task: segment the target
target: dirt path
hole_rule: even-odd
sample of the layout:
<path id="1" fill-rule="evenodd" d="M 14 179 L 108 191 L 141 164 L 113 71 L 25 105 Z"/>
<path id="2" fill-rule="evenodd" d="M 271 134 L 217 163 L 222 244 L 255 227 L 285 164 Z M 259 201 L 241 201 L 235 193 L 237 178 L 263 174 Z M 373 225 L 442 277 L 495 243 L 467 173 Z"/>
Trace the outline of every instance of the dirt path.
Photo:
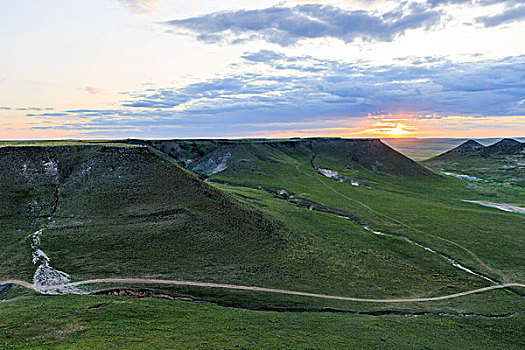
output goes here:
<path id="1" fill-rule="evenodd" d="M 380 303 L 426 302 L 450 299 L 493 290 L 514 287 L 520 287 L 525 288 L 525 284 L 519 283 L 508 283 L 486 287 L 468 291 L 437 297 L 415 298 L 383 299 L 374 299 L 336 296 L 296 291 L 261 287 L 211 283 L 173 280 L 150 279 L 128 278 L 108 278 L 106 279 L 98 279 L 88 280 L 52 286 L 36 286 L 24 281 L 16 280 L 0 281 L 0 284 L 8 283 L 22 286 L 37 291 L 68 288 L 91 284 L 103 284 L 107 283 L 118 284 L 153 284 L 176 285 L 225 289 L 253 291 L 302 296 L 326 299 L 361 302 Z"/>

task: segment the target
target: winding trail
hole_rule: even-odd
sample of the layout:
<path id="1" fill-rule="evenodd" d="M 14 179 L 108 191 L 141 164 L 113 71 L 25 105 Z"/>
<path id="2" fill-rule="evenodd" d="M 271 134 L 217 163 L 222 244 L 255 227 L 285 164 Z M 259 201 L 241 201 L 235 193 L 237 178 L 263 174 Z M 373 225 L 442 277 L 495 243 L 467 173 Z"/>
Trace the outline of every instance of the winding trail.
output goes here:
<path id="1" fill-rule="evenodd" d="M 91 284 L 104 284 L 108 283 L 119 284 L 153 284 L 178 285 L 198 287 L 217 288 L 235 290 L 241 290 L 282 294 L 302 296 L 325 299 L 350 301 L 359 302 L 382 303 L 426 302 L 451 299 L 492 290 L 513 287 L 520 287 L 525 288 L 525 284 L 519 283 L 506 283 L 443 296 L 420 298 L 377 299 L 336 296 L 280 289 L 226 284 L 173 280 L 151 279 L 129 278 L 108 278 L 104 279 L 96 279 L 74 282 L 61 285 L 47 286 L 36 286 L 30 283 L 19 280 L 14 280 L 0 281 L 0 284 L 11 284 L 18 285 L 40 292 L 48 290 L 68 288 Z"/>

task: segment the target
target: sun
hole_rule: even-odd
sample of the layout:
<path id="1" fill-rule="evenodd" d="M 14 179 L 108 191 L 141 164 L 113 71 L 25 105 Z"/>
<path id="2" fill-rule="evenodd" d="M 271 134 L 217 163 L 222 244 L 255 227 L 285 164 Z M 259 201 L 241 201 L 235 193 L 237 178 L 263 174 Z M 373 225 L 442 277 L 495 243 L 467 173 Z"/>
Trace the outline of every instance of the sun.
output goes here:
<path id="1" fill-rule="evenodd" d="M 387 134 L 399 136 L 406 135 L 410 133 L 410 132 L 404 125 L 400 123 L 396 123 L 394 128 L 392 128 L 386 132 Z"/>
<path id="2" fill-rule="evenodd" d="M 397 137 L 403 137 L 407 135 L 410 135 L 417 131 L 417 128 L 414 126 L 406 123 L 402 123 L 399 119 L 383 119 L 376 122 L 369 128 L 364 131 L 370 134 L 396 138 Z M 402 120 L 407 120 L 406 118 Z"/>

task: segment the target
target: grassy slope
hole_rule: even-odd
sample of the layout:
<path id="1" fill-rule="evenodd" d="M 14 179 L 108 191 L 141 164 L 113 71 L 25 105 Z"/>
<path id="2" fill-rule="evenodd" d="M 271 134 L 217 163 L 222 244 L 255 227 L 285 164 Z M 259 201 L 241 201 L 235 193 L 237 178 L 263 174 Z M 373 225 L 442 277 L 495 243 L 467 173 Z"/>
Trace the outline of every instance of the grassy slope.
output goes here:
<path id="1" fill-rule="evenodd" d="M 410 295 L 426 295 L 447 294 L 453 290 L 485 285 L 485 282 L 465 274 L 452 267 L 444 260 L 422 249 L 413 246 L 400 239 L 377 236 L 346 220 L 333 215 L 308 210 L 276 198 L 264 192 L 252 189 L 220 187 L 240 195 L 243 200 L 258 206 L 263 210 L 281 220 L 301 234 L 291 242 L 282 263 L 289 270 L 297 276 L 294 281 L 303 290 L 313 286 L 331 293 L 340 294 L 395 296 Z"/>
<path id="2" fill-rule="evenodd" d="M 328 292 L 375 296 L 435 293 L 450 285 L 456 290 L 482 285 L 483 281 L 458 271 L 439 258 L 401 240 L 375 236 L 356 225 L 327 214 L 315 214 L 272 198 L 262 191 L 241 194 L 236 197 L 249 203 L 243 206 L 185 172 L 143 149 L 129 149 L 84 147 L 73 158 L 70 153 L 58 154 L 62 164 L 58 208 L 53 218 L 57 223 L 43 235 L 42 248 L 52 258 L 52 266 L 72 274 L 76 279 L 105 276 L 133 276 L 179 278 L 235 283 L 255 283 L 260 285 Z M 315 158 L 317 166 L 330 166 L 378 189 L 351 186 L 320 176 L 310 165 L 312 154 L 298 143 L 291 148 L 284 142 L 275 148 L 263 143 L 249 145 L 245 159 L 212 178 L 248 185 L 287 190 L 333 207 L 354 212 L 376 229 L 405 234 L 454 258 L 475 270 L 502 281 L 519 281 L 523 279 L 523 266 L 519 255 L 524 242 L 517 233 L 523 224 L 522 216 L 479 207 L 443 196 L 444 191 L 462 196 L 469 192 L 458 181 L 429 177 L 423 180 L 389 176 L 380 176 L 356 163 L 346 166 L 330 152 L 319 152 Z M 26 203 L 36 200 L 42 208 L 36 218 L 37 226 L 48 216 L 56 185 L 44 176 L 37 177 L 44 182 L 31 184 L 15 174 L 22 166 L 20 158 L 10 174 L 19 181 L 2 180 L 8 194 L 3 223 L 5 249 L 0 263 L 8 277 L 30 278 L 34 268 L 29 261 L 29 242 L 23 238 L 37 228 L 29 225 L 32 218 L 24 213 Z M 55 148 L 37 148 L 44 153 L 28 152 L 35 157 L 52 158 Z M 266 214 L 250 209 L 257 204 Z M 9 215 L 17 208 L 19 215 Z M 81 174 L 89 167 L 89 174 Z M 385 191 L 387 187 L 398 192 Z"/>
<path id="3" fill-rule="evenodd" d="M 193 278 L 208 276 L 227 279 L 234 276 L 257 272 L 264 276 L 267 268 L 266 255 L 274 255 L 281 244 L 279 223 L 221 193 L 179 168 L 159 158 L 144 148 L 111 148 L 97 147 L 75 148 L 49 148 L 5 148 L 2 157 L 13 165 L 2 172 L 2 184 L 9 196 L 3 198 L 2 207 L 2 238 L 14 253 L 2 251 L 3 257 L 0 264 L 4 277 L 30 279 L 34 270 L 30 261 L 29 241 L 25 237 L 43 225 L 50 213 L 55 188 L 58 188 L 58 207 L 52 218 L 54 223 L 44 231 L 41 248 L 50 256 L 53 266 L 69 273 L 78 278 L 99 276 L 173 276 Z M 60 178 L 58 186 L 40 167 L 40 157 L 58 161 Z M 24 162 L 40 170 L 28 180 L 19 174 Z M 25 203 L 35 202 L 40 209 L 32 215 L 26 211 Z M 15 206 L 20 215 L 12 215 Z"/>
<path id="4" fill-rule="evenodd" d="M 253 187 L 260 186 L 276 189 L 284 189 L 294 194 L 303 196 L 333 207 L 354 212 L 362 216 L 377 229 L 404 234 L 453 257 L 473 269 L 482 272 L 500 280 L 523 280 L 523 263 L 519 253 L 525 248 L 523 240 L 519 233 L 524 223 L 523 215 L 511 214 L 462 202 L 459 199 L 488 199 L 483 194 L 465 187 L 463 181 L 441 177 L 431 177 L 423 179 L 414 179 L 396 176 L 380 176 L 367 169 L 354 165 L 344 166 L 344 159 L 336 159 L 330 154 L 316 156 L 315 161 L 318 167 L 329 167 L 377 188 L 373 189 L 352 186 L 326 178 L 316 173 L 309 164 L 312 154 L 300 152 L 281 152 L 275 155 L 270 163 L 257 159 L 244 160 L 244 168 L 232 167 L 211 177 L 215 179 Z"/>
<path id="5" fill-rule="evenodd" d="M 525 170 L 522 165 L 525 164 L 525 156 L 521 155 L 510 155 L 508 156 L 478 157 L 454 157 L 441 159 L 437 158 L 424 161 L 423 164 L 436 171 L 442 171 L 470 175 L 482 180 L 470 183 L 471 186 L 483 184 L 497 188 L 500 191 L 504 191 L 508 192 L 512 191 L 516 192 L 515 201 L 525 205 Z"/>

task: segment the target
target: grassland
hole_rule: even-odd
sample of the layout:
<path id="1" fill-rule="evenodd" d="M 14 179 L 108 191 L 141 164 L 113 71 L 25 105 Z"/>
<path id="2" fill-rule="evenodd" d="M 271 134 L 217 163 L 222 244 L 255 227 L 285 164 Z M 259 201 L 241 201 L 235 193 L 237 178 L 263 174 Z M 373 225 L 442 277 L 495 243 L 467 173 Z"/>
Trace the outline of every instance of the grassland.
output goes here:
<path id="1" fill-rule="evenodd" d="M 61 296 L 57 297 L 33 296 L 0 304 L 0 346 L 5 349 L 51 348 L 55 349 L 82 348 L 112 349 L 116 348 L 143 349 L 323 349 L 347 348 L 351 343 L 353 348 L 458 349 L 500 348 L 518 349 L 523 347 L 523 315 L 518 315 L 500 318 L 426 315 L 411 317 L 396 315 L 382 316 L 303 312 L 292 313 L 255 311 L 176 301 L 85 296 Z"/>
<path id="2" fill-rule="evenodd" d="M 461 199 L 487 199 L 487 194 L 468 187 L 460 180 L 443 177 L 412 178 L 403 176 L 381 175 L 357 165 L 345 166 L 344 159 L 335 159 L 330 155 L 317 155 L 315 159 L 317 167 L 326 167 L 336 170 L 341 174 L 351 176 L 370 188 L 352 186 L 324 177 L 316 172 L 310 165 L 311 154 L 289 154 L 283 152 L 275 153 L 271 162 L 255 158 L 243 160 L 242 167 L 232 167 L 212 176 L 211 179 L 254 188 L 261 186 L 268 189 L 283 189 L 295 195 L 311 199 L 331 207 L 353 212 L 378 230 L 405 235 L 417 241 L 455 258 L 467 266 L 501 281 L 523 280 L 523 268 L 518 247 L 523 247 L 523 241 L 518 234 L 525 221 L 519 214 L 510 214 L 461 202 Z M 498 193 L 496 198 L 502 201 L 516 201 L 517 197 L 512 191 Z"/>
<path id="3" fill-rule="evenodd" d="M 521 199 L 525 198 L 525 155 L 503 155 L 488 158 L 482 157 L 463 157 L 460 159 L 447 159 L 449 160 L 431 159 L 422 163 L 437 172 L 448 172 L 458 174 L 463 174 L 475 177 L 478 179 L 469 182 L 469 186 L 478 188 L 481 183 L 489 187 L 496 188 L 500 191 L 506 191 L 508 192 L 512 190 L 518 192 Z"/>
<path id="4" fill-rule="evenodd" d="M 525 274 L 522 256 L 525 246 L 520 233 L 525 223 L 524 216 L 466 203 L 462 199 L 520 203 L 520 192 L 483 183 L 474 188 L 464 181 L 435 174 L 378 143 L 353 144 L 325 139 L 313 142 L 287 141 L 155 141 L 147 144 L 152 147 L 125 148 L 106 145 L 65 145 L 1 148 L 2 161 L 10 165 L 0 170 L 0 191 L 7 194 L 0 201 L 0 279 L 15 278 L 30 281 L 34 272 L 28 235 L 43 227 L 41 249 L 49 256 L 53 267 L 70 274 L 73 280 L 109 277 L 133 277 L 175 279 L 257 286 L 345 296 L 377 298 L 423 297 L 444 295 L 491 285 L 487 280 L 454 267 L 446 258 L 408 242 L 406 238 L 430 248 L 497 282 L 523 282 Z M 121 347 L 125 338 L 117 335 L 115 328 L 126 331 L 129 347 L 232 348 L 335 348 L 350 344 L 355 347 L 454 348 L 459 346 L 520 348 L 523 337 L 524 290 L 502 290 L 445 301 L 425 303 L 371 304 L 208 288 L 136 284 L 126 288 L 146 288 L 171 295 L 201 299 L 235 308 L 175 301 L 86 296 L 37 297 L 14 288 L 0 305 L 0 335 L 6 346 L 33 347 L 45 346 L 84 347 Z M 253 309 L 322 309 L 326 307 L 367 314 L 264 312 Z M 346 179 L 358 180 L 360 187 L 319 175 L 318 168 L 330 168 Z M 93 285 L 90 290 L 103 290 L 120 285 Z M 397 315 L 373 316 L 371 312 L 406 314 L 416 318 Z M 110 301 L 114 303 L 95 309 L 86 309 L 91 305 Z M 364 229 L 364 225 L 389 235 L 381 236 Z M 188 169 L 201 169 L 202 181 Z M 41 320 L 23 330 L 31 318 Z M 12 321 L 17 310 L 21 322 Z M 206 175 L 206 169 L 223 169 Z M 48 170 L 56 163 L 57 173 Z M 232 330 L 232 322 L 242 325 Z M 433 330 L 433 336 L 420 337 Z"/>

